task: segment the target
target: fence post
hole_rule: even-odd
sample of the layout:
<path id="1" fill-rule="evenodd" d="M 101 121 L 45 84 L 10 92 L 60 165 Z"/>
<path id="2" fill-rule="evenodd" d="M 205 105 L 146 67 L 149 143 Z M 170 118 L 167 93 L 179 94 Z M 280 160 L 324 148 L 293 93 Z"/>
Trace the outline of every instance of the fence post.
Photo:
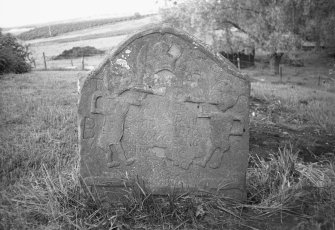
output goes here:
<path id="1" fill-rule="evenodd" d="M 73 66 L 73 61 L 71 57 L 71 66 Z"/>
<path id="2" fill-rule="evenodd" d="M 282 70 L 283 68 L 281 64 L 279 67 L 280 79 L 281 84 L 282 82 Z"/>
<path id="3" fill-rule="evenodd" d="M 318 86 L 322 85 L 321 84 L 321 75 L 319 73 L 318 78 Z"/>
<path id="4" fill-rule="evenodd" d="M 85 68 L 85 66 L 84 55 L 82 57 L 82 70 L 86 69 Z"/>
<path id="5" fill-rule="evenodd" d="M 240 58 L 238 56 L 237 59 L 238 68 L 240 71 Z"/>
<path id="6" fill-rule="evenodd" d="M 251 54 L 249 52 L 248 59 L 249 63 L 247 65 L 248 67 L 252 66 L 251 63 Z"/>
<path id="7" fill-rule="evenodd" d="M 49 35 L 51 38 L 52 35 L 50 25 L 48 27 L 49 31 Z"/>
<path id="8" fill-rule="evenodd" d="M 45 53 L 43 52 L 44 65 L 44 69 L 47 70 L 47 66 L 46 62 Z"/>

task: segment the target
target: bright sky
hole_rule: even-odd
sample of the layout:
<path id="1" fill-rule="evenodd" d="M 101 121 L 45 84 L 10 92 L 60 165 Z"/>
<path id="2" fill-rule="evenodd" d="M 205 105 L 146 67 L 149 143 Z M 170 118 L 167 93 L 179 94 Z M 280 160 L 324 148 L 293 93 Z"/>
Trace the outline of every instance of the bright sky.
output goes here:
<path id="1" fill-rule="evenodd" d="M 126 15 L 130 15 L 136 12 L 142 13 L 155 12 L 159 5 L 154 3 L 158 0 L 94 0 L 90 1 L 84 0 L 0 0 L 0 27 L 9 27 L 20 26 L 38 23 L 42 23 L 69 19 L 91 17 L 103 15 L 119 16 Z"/>

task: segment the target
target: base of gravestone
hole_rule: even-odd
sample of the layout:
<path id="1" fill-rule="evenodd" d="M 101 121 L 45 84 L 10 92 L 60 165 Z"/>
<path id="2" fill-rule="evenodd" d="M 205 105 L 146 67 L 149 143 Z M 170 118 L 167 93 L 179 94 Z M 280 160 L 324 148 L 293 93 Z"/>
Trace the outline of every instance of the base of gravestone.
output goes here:
<path id="1" fill-rule="evenodd" d="M 178 185 L 162 187 L 158 189 L 154 190 L 147 187 L 146 181 L 138 177 L 134 179 L 121 179 L 99 178 L 94 178 L 86 178 L 84 183 L 90 190 L 90 194 L 96 198 L 100 201 L 104 202 L 121 203 L 128 202 L 142 196 L 146 197 L 150 195 L 161 197 L 186 194 L 192 195 L 198 197 L 220 197 L 238 201 L 240 202 L 246 200 L 246 194 L 243 189 L 228 187 L 219 190 L 190 187 L 186 186 L 181 183 Z"/>

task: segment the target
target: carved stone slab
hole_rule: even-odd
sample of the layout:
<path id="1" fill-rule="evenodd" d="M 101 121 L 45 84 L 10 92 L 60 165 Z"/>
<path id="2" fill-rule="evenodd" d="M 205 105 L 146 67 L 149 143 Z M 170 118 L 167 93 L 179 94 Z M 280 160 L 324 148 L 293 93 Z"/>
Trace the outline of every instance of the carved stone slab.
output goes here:
<path id="1" fill-rule="evenodd" d="M 123 43 L 94 71 L 86 78 L 81 93 L 79 108 L 80 173 L 87 184 L 110 196 L 117 196 L 123 192 L 125 178 L 140 178 L 153 194 L 167 194 L 173 189 L 202 192 L 206 191 L 223 194 L 240 199 L 245 197 L 245 185 L 249 146 L 248 110 L 249 104 L 250 84 L 247 76 L 240 74 L 229 61 L 212 53 L 209 49 L 189 35 L 171 28 L 160 27 L 147 30 L 136 34 Z"/>

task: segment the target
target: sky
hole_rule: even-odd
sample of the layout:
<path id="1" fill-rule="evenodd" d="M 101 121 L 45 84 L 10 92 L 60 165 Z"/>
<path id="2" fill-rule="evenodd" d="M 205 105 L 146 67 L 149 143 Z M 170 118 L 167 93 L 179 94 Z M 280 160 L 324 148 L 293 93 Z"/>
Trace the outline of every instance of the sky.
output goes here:
<path id="1" fill-rule="evenodd" d="M 156 4 L 157 0 L 93 0 L 89 1 L 85 0 L 0 0 L 0 27 L 4 28 L 9 27 L 22 26 L 32 24 L 51 22 L 71 19 L 104 16 L 108 15 L 117 17 L 125 15 L 131 15 L 137 12 L 143 14 L 157 11 L 158 4 Z"/>

